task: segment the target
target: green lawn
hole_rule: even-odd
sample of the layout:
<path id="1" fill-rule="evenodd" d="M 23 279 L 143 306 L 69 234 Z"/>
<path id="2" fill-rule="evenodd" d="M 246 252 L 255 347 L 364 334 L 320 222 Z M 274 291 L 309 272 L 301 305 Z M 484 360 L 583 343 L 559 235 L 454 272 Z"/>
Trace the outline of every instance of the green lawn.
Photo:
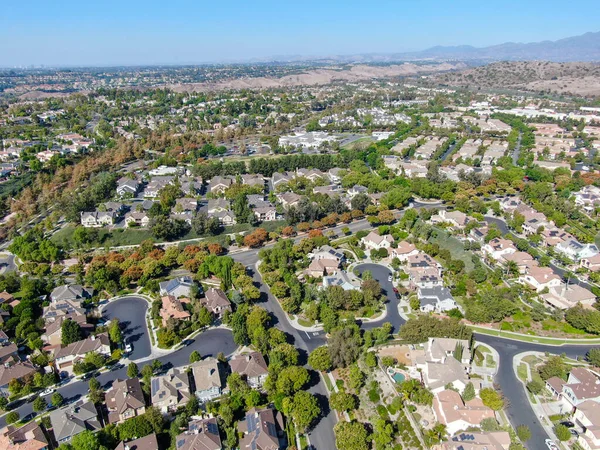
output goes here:
<path id="1" fill-rule="evenodd" d="M 437 244 L 441 249 L 445 249 L 449 251 L 453 259 L 457 260 L 461 260 L 464 262 L 466 271 L 469 272 L 475 268 L 472 259 L 473 253 L 466 251 L 462 243 L 446 231 L 439 228 L 434 228 L 436 232 L 434 236 L 430 237 L 429 242 Z"/>
<path id="2" fill-rule="evenodd" d="M 518 367 L 517 368 L 517 374 L 520 380 L 524 381 L 522 382 L 527 382 L 528 378 L 528 376 L 527 365 L 524 363 L 520 363 Z"/>
<path id="3" fill-rule="evenodd" d="M 522 334 L 481 327 L 476 325 L 466 324 L 477 333 L 500 337 L 527 342 L 559 346 L 566 344 L 585 345 L 591 345 L 600 344 L 600 338 L 582 336 L 579 338 L 553 338 Z"/>

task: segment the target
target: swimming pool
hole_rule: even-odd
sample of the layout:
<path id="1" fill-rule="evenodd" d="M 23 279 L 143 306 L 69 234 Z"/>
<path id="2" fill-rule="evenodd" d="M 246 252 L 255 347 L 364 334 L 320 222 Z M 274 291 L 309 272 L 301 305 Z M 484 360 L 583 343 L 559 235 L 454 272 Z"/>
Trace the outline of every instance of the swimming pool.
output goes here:
<path id="1" fill-rule="evenodd" d="M 404 374 L 397 372 L 392 375 L 393 380 L 397 383 L 401 383 L 401 382 L 405 381 L 406 378 Z"/>

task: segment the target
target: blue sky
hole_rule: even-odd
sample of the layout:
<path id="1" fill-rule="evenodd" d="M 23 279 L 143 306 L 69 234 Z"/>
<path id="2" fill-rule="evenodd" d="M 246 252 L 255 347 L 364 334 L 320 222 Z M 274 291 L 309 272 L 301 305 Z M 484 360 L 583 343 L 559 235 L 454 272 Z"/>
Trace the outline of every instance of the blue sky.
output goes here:
<path id="1" fill-rule="evenodd" d="M 277 55 L 299 55 L 318 56 L 361 53 L 384 53 L 423 49 L 436 45 L 461 45 L 487 46 L 508 41 L 523 42 L 558 39 L 600 29 L 600 10 L 597 0 L 579 0 L 576 5 L 554 0 L 487 1 L 435 0 L 358 1 L 350 0 L 283 0 L 273 1 L 251 0 L 190 1 L 178 0 L 119 0 L 87 1 L 83 0 L 25 1 L 3 0 L 0 10 L 0 67 L 27 65 L 96 65 L 177 64 L 247 60 L 253 58 L 266 58 Z"/>

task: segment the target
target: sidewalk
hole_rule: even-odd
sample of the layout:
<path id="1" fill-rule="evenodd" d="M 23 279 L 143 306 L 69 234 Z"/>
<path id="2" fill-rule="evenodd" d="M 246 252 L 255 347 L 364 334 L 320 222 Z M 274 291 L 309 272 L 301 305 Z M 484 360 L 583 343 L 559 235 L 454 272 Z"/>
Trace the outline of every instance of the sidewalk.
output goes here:
<path id="1" fill-rule="evenodd" d="M 600 345 L 600 338 L 581 338 L 577 339 L 565 338 L 554 338 L 528 335 L 509 331 L 503 331 L 483 326 L 466 323 L 464 323 L 476 333 L 499 337 L 504 339 L 531 343 L 536 344 L 559 347 L 563 345 L 580 345 L 584 346 L 595 345 Z"/>

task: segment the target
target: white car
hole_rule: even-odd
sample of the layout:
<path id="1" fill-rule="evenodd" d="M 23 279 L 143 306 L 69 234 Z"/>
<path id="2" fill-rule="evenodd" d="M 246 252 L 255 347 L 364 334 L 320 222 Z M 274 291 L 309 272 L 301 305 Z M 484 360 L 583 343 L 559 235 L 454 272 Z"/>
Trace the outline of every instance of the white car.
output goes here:
<path id="1" fill-rule="evenodd" d="M 53 388 L 48 388 L 46 389 L 39 394 L 42 396 L 44 396 L 49 395 L 55 392 L 55 389 Z"/>
<path id="2" fill-rule="evenodd" d="M 132 348 L 131 344 L 127 343 L 125 346 L 125 352 L 127 353 L 131 353 L 132 349 Z"/>
<path id="3" fill-rule="evenodd" d="M 559 448 L 556 443 L 554 443 L 551 439 L 547 439 L 546 438 L 545 443 L 549 450 L 559 450 Z"/>

